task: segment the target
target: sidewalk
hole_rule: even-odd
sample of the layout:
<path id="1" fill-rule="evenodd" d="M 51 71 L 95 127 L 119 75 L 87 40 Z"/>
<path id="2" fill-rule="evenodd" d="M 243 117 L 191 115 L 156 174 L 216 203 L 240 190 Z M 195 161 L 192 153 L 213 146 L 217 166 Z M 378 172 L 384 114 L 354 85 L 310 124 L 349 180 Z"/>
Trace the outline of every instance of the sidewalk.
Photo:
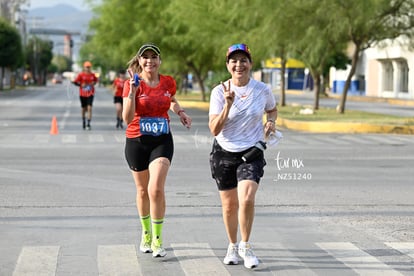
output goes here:
<path id="1" fill-rule="evenodd" d="M 323 122 L 308 122 L 284 119 L 285 118 L 279 116 L 277 120 L 277 126 L 285 128 L 300 131 L 320 133 L 376 133 L 399 134 L 414 134 L 414 126 L 400 125 L 389 125 L 383 124 L 381 125 L 365 123 L 347 122 L 338 122 L 334 121 L 330 122 L 325 121 Z M 413 107 L 413 115 L 414 113 L 414 100 L 382 98 L 349 95 L 347 98 L 347 102 L 359 102 L 382 103 L 387 103 L 391 105 Z M 180 104 L 185 108 L 195 108 L 208 111 L 209 107 L 209 102 L 201 102 L 180 100 Z M 290 90 L 285 93 L 295 95 L 301 95 L 305 92 L 301 91 Z M 328 96 L 333 99 L 340 99 L 341 95 L 331 94 Z"/>

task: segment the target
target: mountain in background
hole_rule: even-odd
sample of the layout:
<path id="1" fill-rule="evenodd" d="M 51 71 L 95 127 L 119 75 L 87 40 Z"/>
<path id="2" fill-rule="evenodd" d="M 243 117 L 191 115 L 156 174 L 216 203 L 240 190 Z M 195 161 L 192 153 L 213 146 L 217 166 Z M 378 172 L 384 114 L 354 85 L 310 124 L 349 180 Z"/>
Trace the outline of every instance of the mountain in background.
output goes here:
<path id="1" fill-rule="evenodd" d="M 72 6 L 65 4 L 57 4 L 57 5 L 49 7 L 30 9 L 28 12 L 28 17 L 32 19 L 29 27 L 38 27 L 57 28 L 61 28 L 73 31 L 78 31 L 84 33 L 86 33 L 89 21 L 92 17 L 92 11 L 82 11 Z M 35 18 L 44 18 L 39 20 Z"/>
<path id="2" fill-rule="evenodd" d="M 72 37 L 74 42 L 73 53 L 73 58 L 75 61 L 78 57 L 79 50 L 83 42 L 83 37 L 87 34 L 89 22 L 94 14 L 90 11 L 82 11 L 70 5 L 64 4 L 59 4 L 49 7 L 36 8 L 28 10 L 28 16 L 27 29 L 28 33 L 32 28 L 41 28 L 65 30 L 72 32 L 78 32 L 82 35 Z M 63 54 L 63 36 L 53 35 L 37 35 L 43 39 L 48 39 L 54 41 L 54 47 L 53 52 L 56 54 Z"/>

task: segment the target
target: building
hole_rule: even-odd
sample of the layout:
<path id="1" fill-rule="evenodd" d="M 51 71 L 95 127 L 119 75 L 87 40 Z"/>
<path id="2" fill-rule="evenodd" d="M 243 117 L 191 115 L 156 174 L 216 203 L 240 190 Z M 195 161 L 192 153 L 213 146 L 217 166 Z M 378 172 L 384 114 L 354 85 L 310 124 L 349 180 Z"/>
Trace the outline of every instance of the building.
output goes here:
<path id="1" fill-rule="evenodd" d="M 409 99 L 414 99 L 414 52 L 410 51 L 409 42 L 400 38 L 393 41 L 386 41 L 374 47 L 369 48 L 361 52 L 356 72 L 352 80 L 351 86 L 348 92 L 350 94 L 357 94 L 375 97 Z M 337 70 L 333 67 L 330 74 L 332 93 L 342 94 L 344 84 L 350 68 L 347 70 Z"/>
<path id="2" fill-rule="evenodd" d="M 311 77 L 303 62 L 295 59 L 288 59 L 286 64 L 285 79 L 285 89 L 290 90 L 299 90 L 312 89 L 312 82 Z M 281 80 L 281 58 L 271 58 L 264 61 L 262 70 L 261 71 L 261 80 L 266 83 L 270 84 L 273 89 L 280 90 Z"/>

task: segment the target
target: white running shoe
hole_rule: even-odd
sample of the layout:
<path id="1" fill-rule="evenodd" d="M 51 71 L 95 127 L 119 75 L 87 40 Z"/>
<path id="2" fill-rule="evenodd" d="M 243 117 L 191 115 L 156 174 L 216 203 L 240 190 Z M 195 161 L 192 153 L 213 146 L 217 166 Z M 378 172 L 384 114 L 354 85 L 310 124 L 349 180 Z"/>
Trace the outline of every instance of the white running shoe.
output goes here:
<path id="1" fill-rule="evenodd" d="M 158 239 L 156 239 L 152 241 L 151 247 L 152 251 L 152 255 L 154 258 L 161 257 L 165 257 L 167 254 L 166 250 L 164 249 L 160 240 Z"/>
<path id="2" fill-rule="evenodd" d="M 140 245 L 140 251 L 144 253 L 150 253 L 152 252 L 151 245 L 151 241 L 152 239 L 151 234 L 143 234 Z"/>
<path id="3" fill-rule="evenodd" d="M 237 265 L 239 261 L 238 251 L 238 247 L 237 244 L 229 244 L 227 251 L 227 253 L 223 261 L 224 264 L 229 265 Z"/>
<path id="4" fill-rule="evenodd" d="M 259 265 L 259 261 L 257 257 L 255 255 L 250 245 L 250 243 L 241 243 L 239 244 L 238 253 L 240 256 L 244 261 L 244 266 L 247 268 L 251 269 L 256 267 Z"/>

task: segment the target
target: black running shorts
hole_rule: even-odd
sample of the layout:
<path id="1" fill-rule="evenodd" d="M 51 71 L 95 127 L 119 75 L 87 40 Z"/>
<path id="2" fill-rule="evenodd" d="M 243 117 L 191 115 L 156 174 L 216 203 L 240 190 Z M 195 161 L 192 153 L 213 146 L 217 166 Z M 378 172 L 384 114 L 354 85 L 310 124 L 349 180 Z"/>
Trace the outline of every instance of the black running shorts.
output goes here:
<path id="1" fill-rule="evenodd" d="M 119 96 L 114 96 L 114 103 L 119 103 L 123 104 L 123 97 Z"/>
<path id="2" fill-rule="evenodd" d="M 163 135 L 157 136 L 152 136 L 146 135 L 135 138 L 126 138 L 125 153 L 126 160 L 131 170 L 136 171 L 141 171 L 146 170 L 151 162 L 157 158 L 162 157 L 166 157 L 171 163 L 172 159 L 174 150 L 173 139 L 171 133 Z"/>
<path id="3" fill-rule="evenodd" d="M 81 107 L 84 108 L 88 106 L 88 105 L 91 106 L 92 106 L 94 96 L 84 97 L 80 96 Z"/>
<path id="4" fill-rule="evenodd" d="M 263 153 L 256 159 L 246 164 L 241 158 L 248 150 L 240 152 L 230 152 L 223 149 L 215 139 L 214 141 L 210 155 L 210 165 L 212 176 L 216 181 L 217 186 L 219 190 L 229 190 L 237 187 L 238 183 L 243 180 L 252 180 L 259 184 L 260 180 L 264 173 L 264 167 L 266 164 Z"/>

